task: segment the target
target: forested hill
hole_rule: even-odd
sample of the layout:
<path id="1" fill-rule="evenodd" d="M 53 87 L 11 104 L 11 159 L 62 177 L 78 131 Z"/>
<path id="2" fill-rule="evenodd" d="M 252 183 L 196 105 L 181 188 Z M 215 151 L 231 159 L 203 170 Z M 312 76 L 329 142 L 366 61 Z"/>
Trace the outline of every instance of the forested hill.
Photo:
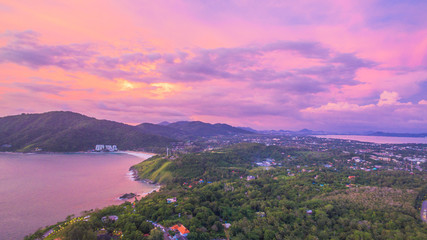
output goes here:
<path id="1" fill-rule="evenodd" d="M 242 143 L 217 151 L 189 154 L 183 155 L 177 158 L 173 158 L 169 159 L 162 156 L 156 156 L 151 158 L 132 167 L 133 169 L 137 171 L 141 179 L 149 179 L 156 182 L 163 183 L 182 183 L 200 179 L 201 177 L 205 181 L 218 181 L 225 178 L 235 178 L 246 174 L 251 169 L 254 162 L 268 158 L 274 158 L 279 159 L 283 158 L 283 149 L 277 146 L 267 146 L 259 144 L 247 143 Z"/>
<path id="2" fill-rule="evenodd" d="M 0 151 L 11 151 L 30 152 L 38 148 L 44 151 L 55 152 L 63 152 L 86 151 L 94 148 L 95 144 L 106 144 L 117 145 L 119 149 L 124 150 L 135 149 L 147 147 L 162 147 L 166 146 L 174 140 L 161 136 L 144 133 L 140 128 L 112 121 L 104 120 L 99 120 L 85 116 L 81 114 L 70 112 L 57 111 L 38 114 L 24 114 L 0 118 Z"/>
<path id="3" fill-rule="evenodd" d="M 162 136 L 177 139 L 183 139 L 188 137 L 189 133 L 173 128 L 167 126 L 149 123 L 143 123 L 137 126 L 137 127 L 141 129 L 144 133 Z"/>
<path id="4" fill-rule="evenodd" d="M 217 123 L 215 124 L 206 123 L 198 121 L 180 121 L 174 123 L 152 124 L 144 123 L 137 126 L 143 129 L 145 133 L 157 134 L 169 137 L 178 138 L 205 137 L 209 137 L 223 135 L 251 134 L 254 133 L 240 128 L 229 126 L 231 125 Z"/>

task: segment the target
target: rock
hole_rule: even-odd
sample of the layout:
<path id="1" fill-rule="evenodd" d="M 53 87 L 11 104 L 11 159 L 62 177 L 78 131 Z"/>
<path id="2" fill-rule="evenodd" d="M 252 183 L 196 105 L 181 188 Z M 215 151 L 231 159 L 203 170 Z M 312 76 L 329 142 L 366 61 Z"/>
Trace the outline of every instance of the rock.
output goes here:
<path id="1" fill-rule="evenodd" d="M 126 193 L 124 194 L 120 197 L 118 198 L 122 200 L 127 199 L 133 198 L 137 196 L 135 193 Z"/>

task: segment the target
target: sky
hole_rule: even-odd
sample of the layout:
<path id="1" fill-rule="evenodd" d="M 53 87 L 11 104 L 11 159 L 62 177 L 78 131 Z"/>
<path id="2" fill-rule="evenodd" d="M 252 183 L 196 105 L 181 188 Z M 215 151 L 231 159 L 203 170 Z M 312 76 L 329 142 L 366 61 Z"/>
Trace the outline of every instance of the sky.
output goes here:
<path id="1" fill-rule="evenodd" d="M 311 1 L 203 0 L 120 0 L 62 1 L 54 0 L 12 1 L 0 0 L 0 116 L 63 110 L 77 112 L 93 117 L 133 124 L 167 121 L 200 121 L 250 127 L 258 130 L 271 129 L 298 130 L 304 128 L 319 130 L 343 132 L 372 131 L 403 132 L 427 132 L 427 13 L 427 1 L 369 0 L 346 1 L 336 0 Z"/>

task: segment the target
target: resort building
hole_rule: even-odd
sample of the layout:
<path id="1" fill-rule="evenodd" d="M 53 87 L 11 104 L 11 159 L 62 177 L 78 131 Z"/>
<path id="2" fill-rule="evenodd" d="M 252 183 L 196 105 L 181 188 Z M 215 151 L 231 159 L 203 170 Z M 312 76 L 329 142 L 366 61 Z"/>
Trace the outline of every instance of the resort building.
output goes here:
<path id="1" fill-rule="evenodd" d="M 174 231 L 178 231 L 182 236 L 187 236 L 190 232 L 186 227 L 181 224 L 177 225 L 175 225 L 170 228 L 170 229 Z"/>

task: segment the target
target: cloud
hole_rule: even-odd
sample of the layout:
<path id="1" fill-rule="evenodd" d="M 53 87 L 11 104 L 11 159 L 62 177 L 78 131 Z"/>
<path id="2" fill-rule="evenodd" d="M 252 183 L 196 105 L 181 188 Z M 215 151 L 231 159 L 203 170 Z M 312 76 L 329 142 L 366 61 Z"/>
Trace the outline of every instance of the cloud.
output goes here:
<path id="1" fill-rule="evenodd" d="M 421 100 L 418 102 L 418 104 L 423 105 L 427 105 L 427 100 L 423 100 L 425 99 Z"/>
<path id="2" fill-rule="evenodd" d="M 385 91 L 381 93 L 380 98 L 377 105 L 380 106 L 389 105 L 393 105 L 399 103 L 398 101 L 400 98 L 398 93 L 397 92 L 393 92 Z"/>
<path id="3" fill-rule="evenodd" d="M 383 91 L 380 96 L 380 98 L 377 104 L 378 106 L 395 105 L 410 105 L 413 103 L 409 103 L 411 102 L 405 103 L 399 102 L 400 98 L 399 94 L 397 92 L 391 91 Z"/>
<path id="4" fill-rule="evenodd" d="M 406 128 L 415 130 L 426 129 L 425 93 L 427 89 L 426 47 L 425 1 L 324 1 L 317 3 L 310 1 L 252 1 L 151 1 L 142 3 L 132 0 L 106 3 L 96 1 L 68 4 L 21 4 L 17 1 L 8 1 L 6 10 L 0 5 L 0 22 L 4 22 L 2 30 L 10 30 L 0 35 L 0 105 L 3 113 L 23 110 L 40 111 L 66 108 L 98 117 L 127 122 L 200 119 L 207 121 L 223 121 L 262 128 L 334 128 L 347 129 L 379 127 L 386 126 L 390 129 Z M 34 80 L 34 77 L 53 80 L 51 82 Z M 23 29 L 32 29 L 37 31 L 18 32 Z M 24 106 L 19 103 L 30 102 Z"/>
<path id="5" fill-rule="evenodd" d="M 421 0 L 411 1 L 397 1 L 381 0 L 375 2 L 367 13 L 367 20 L 369 25 L 375 28 L 386 28 L 392 26 L 399 26 L 403 30 L 408 31 L 414 29 L 423 29 L 427 26 L 425 22 L 425 17 L 423 13 L 427 6 L 426 2 Z"/>
<path id="6" fill-rule="evenodd" d="M 317 42 L 279 41 L 262 45 L 230 48 L 198 49 L 177 50 L 173 53 L 161 53 L 152 48 L 141 50 L 146 52 L 125 52 L 115 56 L 104 55 L 95 50 L 97 45 L 89 44 L 45 45 L 40 43 L 38 33 L 32 31 L 9 33 L 9 43 L 0 49 L 1 62 L 11 62 L 33 68 L 39 68 L 49 66 L 55 66 L 68 71 L 83 71 L 109 80 L 126 79 L 135 82 L 155 83 L 160 82 L 198 82 L 211 81 L 215 79 L 224 79 L 230 81 L 247 81 L 254 87 L 262 89 L 275 89 L 285 91 L 303 93 L 314 93 L 324 91 L 328 85 L 340 86 L 347 85 L 355 85 L 360 82 L 354 79 L 356 71 L 361 68 L 373 68 L 376 64 L 369 60 L 358 58 L 354 53 L 340 53 Z M 309 63 L 302 67 L 280 66 L 273 66 L 268 62 L 289 62 L 288 56 L 293 56 L 301 61 L 314 58 L 317 62 L 316 66 L 306 67 Z"/>
<path id="7" fill-rule="evenodd" d="M 35 83 L 28 83 L 20 82 L 22 83 L 17 82 L 19 83 L 14 83 L 13 85 L 20 88 L 25 89 L 31 92 L 38 93 L 46 93 L 60 96 L 62 92 L 70 91 L 70 86 L 63 86 L 51 84 Z"/>
<path id="8" fill-rule="evenodd" d="M 260 49 L 264 52 L 277 51 L 291 51 L 299 54 L 307 58 L 312 58 L 327 59 L 330 55 L 332 50 L 325 47 L 321 44 L 317 42 L 297 42 L 281 41 L 275 43 L 267 44 Z"/>
<path id="9" fill-rule="evenodd" d="M 11 62 L 33 68 L 37 68 L 47 66 L 56 66 L 65 69 L 81 69 L 85 67 L 86 63 L 95 53 L 91 50 L 91 46 L 87 44 L 51 45 L 46 45 L 40 44 L 38 40 L 39 34 L 32 31 L 26 31 L 24 32 L 19 32 L 6 34 L 12 39 L 7 45 L 0 48 L 0 63 L 5 62 Z"/>
<path id="10" fill-rule="evenodd" d="M 360 105 L 348 103 L 346 102 L 340 102 L 336 103 L 328 103 L 317 108 L 310 107 L 302 110 L 304 112 L 316 112 L 335 111 L 360 111 L 365 110 L 365 109 L 374 107 L 374 105 L 373 104 L 360 106 Z"/>
<path id="11" fill-rule="evenodd" d="M 300 110 L 303 112 L 310 112 L 323 113 L 331 111 L 342 112 L 348 111 L 349 112 L 358 112 L 371 109 L 382 107 L 390 106 L 413 105 L 409 102 L 405 103 L 399 102 L 400 98 L 398 93 L 393 91 L 383 91 L 380 95 L 379 101 L 375 104 L 360 105 L 352 103 L 344 102 L 340 102 L 334 103 L 330 102 L 326 104 L 319 107 L 310 107 Z"/>

